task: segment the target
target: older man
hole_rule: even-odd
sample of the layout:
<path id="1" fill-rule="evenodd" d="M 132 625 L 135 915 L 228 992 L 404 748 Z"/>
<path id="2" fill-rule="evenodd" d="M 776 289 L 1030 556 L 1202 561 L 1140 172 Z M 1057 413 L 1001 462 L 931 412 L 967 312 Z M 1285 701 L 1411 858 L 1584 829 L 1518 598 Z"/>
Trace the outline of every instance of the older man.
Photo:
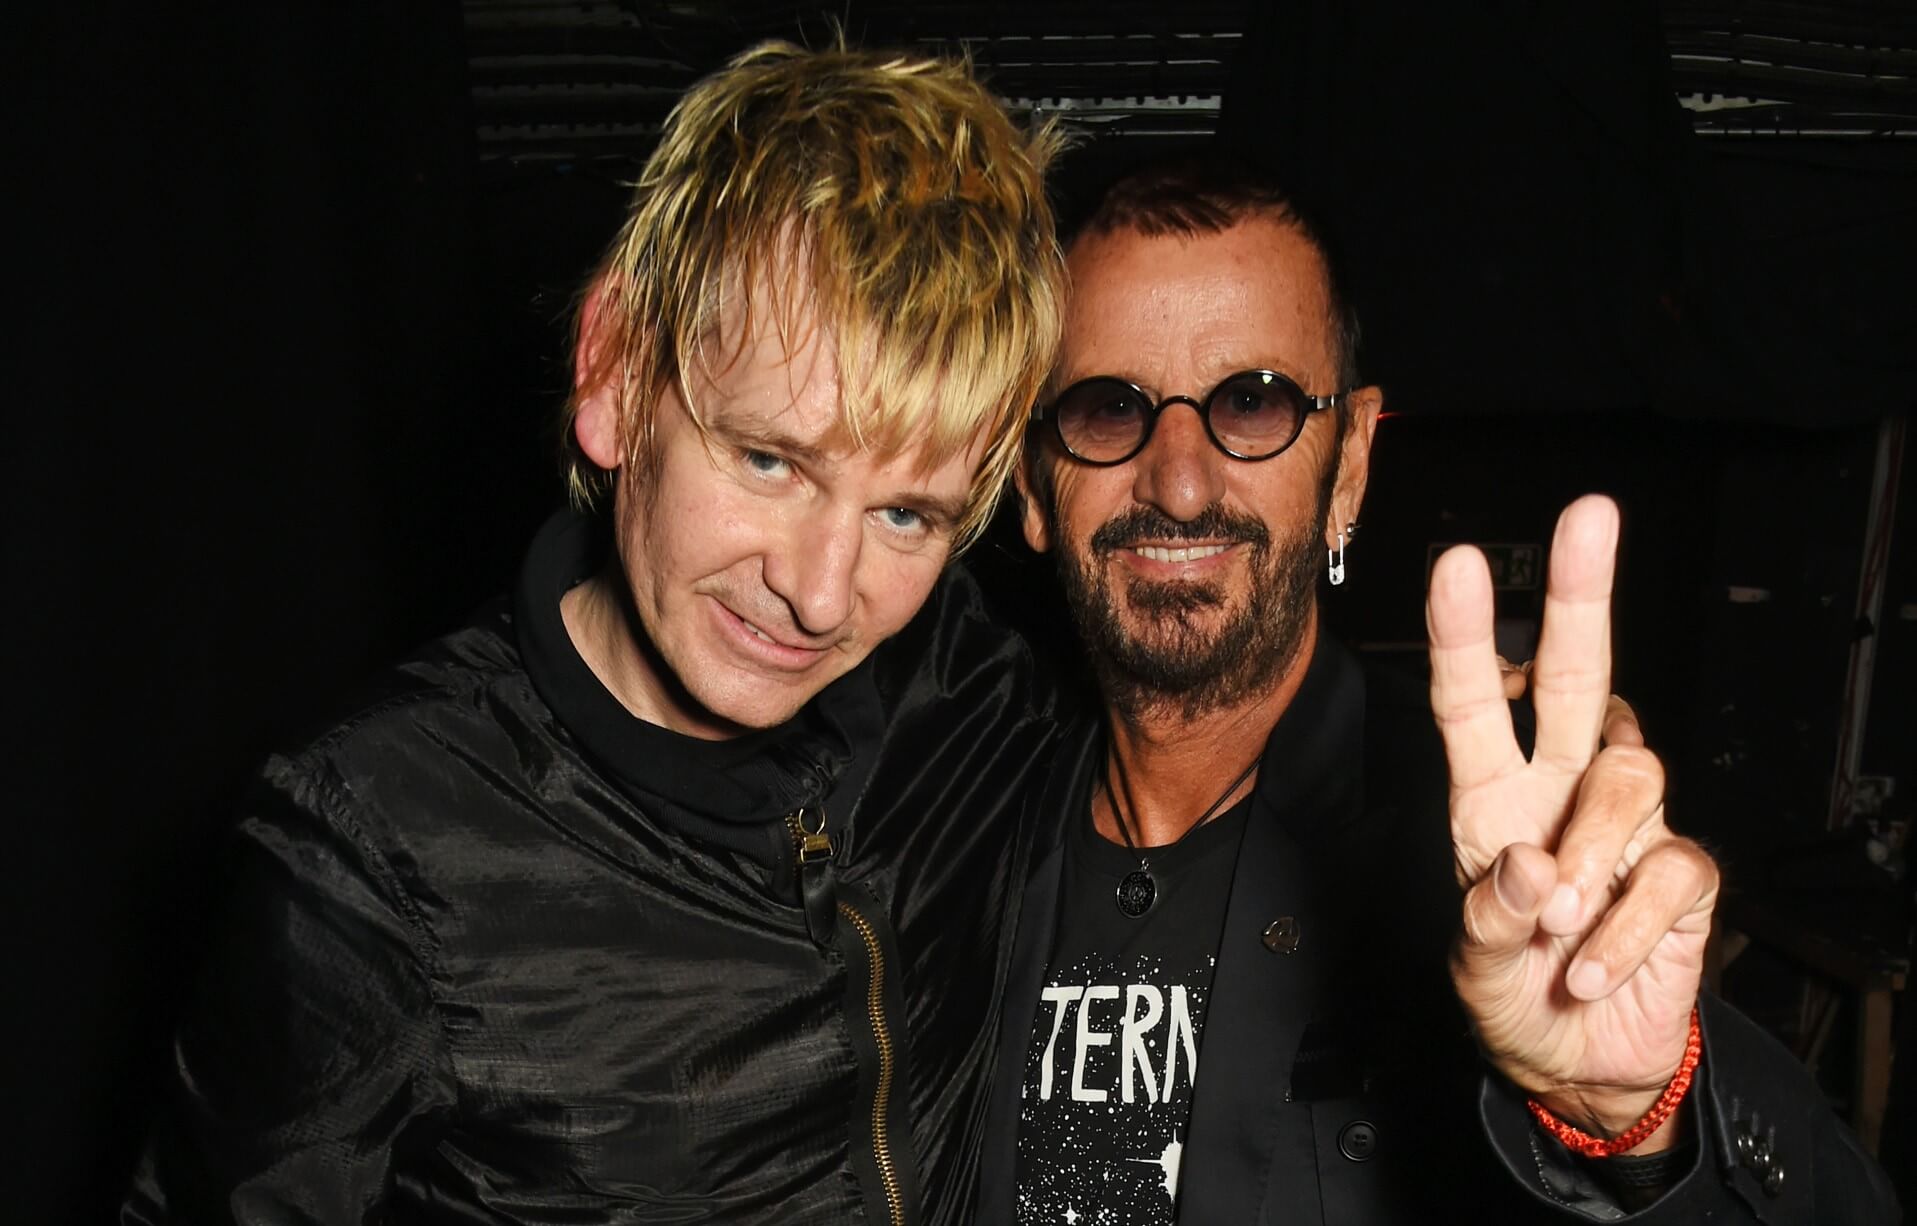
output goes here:
<path id="1" fill-rule="evenodd" d="M 212 1223 L 765 1221 L 811 1223 L 963 1221 L 1010 917 L 1023 865 L 1013 800 L 1052 736 L 1046 701 L 960 575 L 940 583 L 945 560 L 988 518 L 1057 340 L 1061 267 L 1040 179 L 1051 141 L 1021 134 L 961 65 L 768 44 L 693 89 L 675 110 L 583 310 L 572 424 L 575 487 L 594 513 L 555 520 L 533 544 L 515 596 L 396 669 L 363 706 L 300 752 L 273 759 L 240 824 L 235 896 L 201 998 L 180 1025 L 175 1084 L 122 1221 Z"/>
<path id="2" fill-rule="evenodd" d="M 1342 583 L 1382 398 L 1354 369 L 1355 326 L 1316 235 L 1275 186 L 1213 167 L 1143 171 L 1115 187 L 1071 247 L 1067 334 L 1021 479 L 1027 539 L 1053 554 L 1103 692 L 1106 718 L 1065 747 L 1035 808 L 1058 831 L 1033 872 L 1011 972 L 980 1219 L 1032 1223 L 1400 1222 L 1607 1219 L 1641 1208 L 1649 1220 L 1892 1221 L 1896 1212 L 1881 1179 L 1785 1052 L 1697 989 L 1718 877 L 1708 856 L 1664 826 L 1661 772 L 1628 718 L 1606 730 L 1609 592 L 1618 513 L 1602 498 L 1574 503 L 1559 524 L 1535 675 L 1535 746 L 1520 750 L 1493 653 L 1489 574 L 1473 550 L 1442 558 L 1431 583 L 1432 693 L 1441 745 L 1424 700 L 1374 685 L 1319 628 L 1318 574 Z"/>

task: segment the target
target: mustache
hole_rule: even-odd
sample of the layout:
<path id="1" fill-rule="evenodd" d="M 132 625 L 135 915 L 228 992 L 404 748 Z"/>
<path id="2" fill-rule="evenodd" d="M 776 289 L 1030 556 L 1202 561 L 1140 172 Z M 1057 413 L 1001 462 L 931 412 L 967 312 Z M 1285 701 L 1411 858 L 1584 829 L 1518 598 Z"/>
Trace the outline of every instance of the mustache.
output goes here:
<path id="1" fill-rule="evenodd" d="M 1106 522 L 1092 534 L 1088 544 L 1095 554 L 1109 554 L 1141 538 L 1159 541 L 1235 541 L 1247 543 L 1260 550 L 1270 545 L 1270 531 L 1262 521 L 1246 513 L 1229 511 L 1215 502 L 1189 521 L 1176 520 L 1154 507 L 1135 505 Z"/>

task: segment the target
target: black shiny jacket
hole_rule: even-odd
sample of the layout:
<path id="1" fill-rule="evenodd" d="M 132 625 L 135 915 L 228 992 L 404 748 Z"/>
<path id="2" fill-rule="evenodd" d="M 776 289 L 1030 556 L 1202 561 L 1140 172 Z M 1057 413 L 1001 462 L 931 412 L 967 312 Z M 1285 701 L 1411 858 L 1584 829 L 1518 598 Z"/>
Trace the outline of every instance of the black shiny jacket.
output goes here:
<path id="1" fill-rule="evenodd" d="M 559 519 L 535 542 L 513 611 L 498 607 L 399 666 L 356 713 L 300 752 L 272 760 L 238 827 L 233 897 L 198 1000 L 179 1026 L 176 1079 L 121 1222 L 530 1222 L 968 1222 L 996 1012 L 1025 865 L 1018 800 L 1055 740 L 1051 694 L 1036 685 L 1024 646 L 991 624 L 969 579 L 950 573 L 914 624 L 784 727 L 735 742 L 698 742 L 631 719 L 585 669 L 559 623 L 558 596 L 598 560 L 586 525 Z"/>

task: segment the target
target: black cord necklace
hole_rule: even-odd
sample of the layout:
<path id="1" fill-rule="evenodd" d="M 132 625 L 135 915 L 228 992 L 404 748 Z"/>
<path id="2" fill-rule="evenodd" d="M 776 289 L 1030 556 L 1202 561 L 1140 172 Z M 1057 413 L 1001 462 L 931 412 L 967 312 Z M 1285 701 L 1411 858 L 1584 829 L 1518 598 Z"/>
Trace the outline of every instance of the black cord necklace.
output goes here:
<path id="1" fill-rule="evenodd" d="M 1118 788 L 1112 787 L 1109 774 L 1105 785 L 1112 804 L 1114 818 L 1128 852 L 1139 859 L 1139 867 L 1125 875 L 1115 890 L 1115 901 L 1120 912 L 1130 918 L 1137 918 L 1145 914 L 1155 902 L 1157 887 L 1146 855 L 1137 848 L 1129 831 L 1124 809 L 1130 806 L 1129 782 L 1115 747 L 1109 757 L 1118 779 Z M 1259 758 L 1255 758 L 1218 796 L 1197 820 L 1167 848 L 1175 848 L 1194 830 L 1205 825 L 1258 766 Z M 1118 795 L 1123 791 L 1126 802 L 1121 806 Z"/>

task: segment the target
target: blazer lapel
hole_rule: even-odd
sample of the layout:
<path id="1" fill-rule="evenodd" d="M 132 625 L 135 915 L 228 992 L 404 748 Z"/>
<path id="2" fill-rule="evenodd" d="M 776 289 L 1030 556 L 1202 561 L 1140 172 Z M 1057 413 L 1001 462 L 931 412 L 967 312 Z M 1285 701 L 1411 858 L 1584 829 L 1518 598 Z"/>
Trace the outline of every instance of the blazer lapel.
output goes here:
<path id="1" fill-rule="evenodd" d="M 1179 1221 L 1190 1223 L 1256 1223 L 1269 1187 L 1286 1189 L 1284 1220 L 1321 1221 L 1312 1115 L 1308 1103 L 1292 1101 L 1290 1081 L 1301 1036 L 1317 1011 L 1341 936 L 1310 860 L 1311 848 L 1327 831 L 1353 818 L 1362 799 L 1358 783 L 1364 710 L 1362 675 L 1347 653 L 1328 640 L 1320 640 L 1301 691 L 1267 742 L 1255 799 L 1236 864 L 1200 1046 L 1198 1075 L 1179 1181 Z"/>
<path id="2" fill-rule="evenodd" d="M 1256 803 L 1246 828 L 1226 916 L 1201 1041 L 1197 1081 L 1179 1179 L 1179 1220 L 1194 1223 L 1255 1223 L 1269 1177 L 1300 1187 L 1315 1186 L 1315 1153 L 1308 1109 L 1287 1109 L 1287 1083 L 1300 1036 L 1309 1021 L 1321 976 L 1313 935 L 1319 918 L 1302 873 L 1297 847 L 1275 815 Z M 1298 941 L 1292 952 L 1282 952 L 1292 936 Z M 1297 1172 L 1310 1176 L 1302 1182 L 1289 1177 Z"/>

